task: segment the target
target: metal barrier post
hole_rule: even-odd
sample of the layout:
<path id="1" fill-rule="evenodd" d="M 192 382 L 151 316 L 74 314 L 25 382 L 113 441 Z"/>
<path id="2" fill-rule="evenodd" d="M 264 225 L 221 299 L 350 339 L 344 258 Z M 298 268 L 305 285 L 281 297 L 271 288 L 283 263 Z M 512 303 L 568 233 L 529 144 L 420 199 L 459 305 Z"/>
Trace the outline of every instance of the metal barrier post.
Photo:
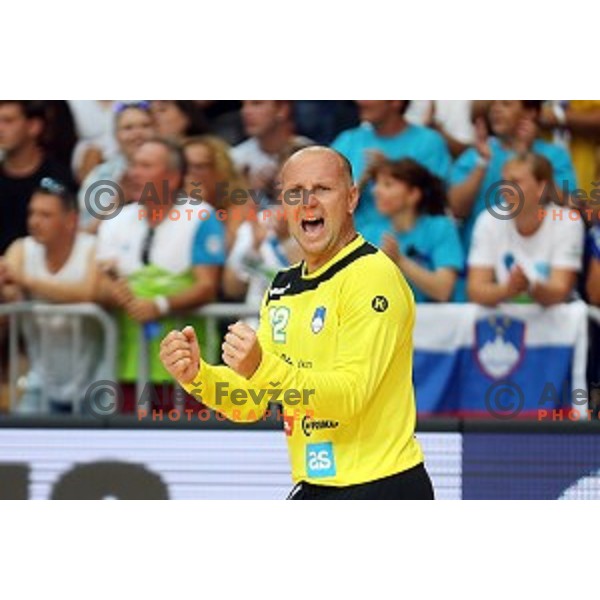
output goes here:
<path id="1" fill-rule="evenodd" d="M 218 318 L 213 316 L 206 316 L 206 335 L 207 355 L 206 359 L 211 363 L 216 363 L 219 359 L 219 341 Z"/>
<path id="2" fill-rule="evenodd" d="M 142 397 L 147 384 L 150 379 L 150 369 L 149 346 L 144 325 L 140 325 L 139 328 L 138 340 L 139 348 L 135 404 L 135 408 L 136 415 L 139 408 L 147 410 L 150 408 L 150 401 L 147 397 L 142 403 Z"/>
<path id="3" fill-rule="evenodd" d="M 17 393 L 18 361 L 18 333 L 19 313 L 10 313 L 9 316 L 9 401 L 10 411 L 13 412 L 16 408 Z"/>
<path id="4" fill-rule="evenodd" d="M 73 336 L 74 356 L 80 356 L 82 347 L 81 340 L 82 336 L 81 327 L 81 319 L 76 319 L 74 322 L 74 326 L 75 330 Z M 74 388 L 72 400 L 73 405 L 77 409 L 73 411 L 78 414 L 82 414 L 83 403 L 80 394 L 78 394 L 76 389 Z"/>

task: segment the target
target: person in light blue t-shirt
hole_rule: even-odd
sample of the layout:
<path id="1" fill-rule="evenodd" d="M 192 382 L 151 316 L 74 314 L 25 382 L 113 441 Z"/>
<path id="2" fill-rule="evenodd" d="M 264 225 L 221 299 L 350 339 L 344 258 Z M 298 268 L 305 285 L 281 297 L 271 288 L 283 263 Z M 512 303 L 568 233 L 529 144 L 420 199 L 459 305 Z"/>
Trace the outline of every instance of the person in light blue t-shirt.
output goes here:
<path id="1" fill-rule="evenodd" d="M 476 123 L 476 146 L 467 150 L 457 159 L 452 168 L 449 179 L 450 186 L 448 196 L 451 210 L 456 218 L 462 220 L 460 232 L 464 250 L 468 254 L 475 222 L 477 218 L 486 208 L 486 194 L 489 202 L 494 202 L 497 193 L 502 187 L 502 171 L 508 160 L 518 154 L 531 152 L 545 156 L 551 163 L 557 188 L 557 201 L 576 188 L 576 178 L 570 155 L 563 147 L 545 141 L 537 137 L 537 127 L 536 123 L 541 107 L 541 101 L 531 100 L 496 100 L 491 103 L 489 110 L 489 124 L 494 135 L 489 137 L 487 125 L 481 117 Z M 507 198 L 507 202 L 512 203 L 517 199 L 513 193 L 514 198 Z M 506 187 L 507 193 L 511 193 L 510 187 Z M 507 216 L 501 208 L 499 213 Z"/>
<path id="2" fill-rule="evenodd" d="M 444 182 L 412 159 L 403 159 L 396 162 L 381 158 L 373 162 L 366 175 L 375 182 L 374 193 L 377 209 L 384 219 L 365 226 L 360 231 L 367 240 L 381 248 L 398 266 L 405 276 L 413 291 L 416 302 L 446 302 L 455 297 L 455 284 L 464 267 L 464 256 L 455 222 L 445 214 L 446 195 Z"/>
<path id="3" fill-rule="evenodd" d="M 212 212 L 209 218 L 199 224 L 194 240 L 192 248 L 192 265 L 197 266 L 205 265 L 208 266 L 223 266 L 226 261 L 226 239 L 225 228 L 222 222 L 217 218 L 216 214 Z"/>
<path id="4" fill-rule="evenodd" d="M 444 180 L 448 176 L 451 164 L 451 155 L 442 135 L 430 128 L 409 124 L 403 116 L 409 101 L 403 100 L 390 100 L 388 101 L 358 101 L 362 124 L 358 127 L 343 132 L 334 140 L 332 147 L 346 157 L 351 163 L 356 180 L 361 181 L 368 165 L 370 152 L 378 152 L 390 159 L 396 160 L 410 157 Z M 358 230 L 363 225 L 381 221 L 374 204 L 371 186 L 367 186 L 362 193 L 359 205 L 355 215 L 355 220 Z"/>

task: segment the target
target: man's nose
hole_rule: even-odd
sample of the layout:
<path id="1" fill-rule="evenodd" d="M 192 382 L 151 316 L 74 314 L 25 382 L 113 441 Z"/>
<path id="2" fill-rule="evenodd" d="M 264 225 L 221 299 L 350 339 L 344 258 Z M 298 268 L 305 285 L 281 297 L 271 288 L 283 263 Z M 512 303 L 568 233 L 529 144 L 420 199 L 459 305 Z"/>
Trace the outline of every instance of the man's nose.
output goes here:
<path id="1" fill-rule="evenodd" d="M 318 206 L 319 202 L 318 198 L 314 189 L 308 189 L 305 193 L 304 203 L 306 207 L 311 208 L 315 208 Z"/>

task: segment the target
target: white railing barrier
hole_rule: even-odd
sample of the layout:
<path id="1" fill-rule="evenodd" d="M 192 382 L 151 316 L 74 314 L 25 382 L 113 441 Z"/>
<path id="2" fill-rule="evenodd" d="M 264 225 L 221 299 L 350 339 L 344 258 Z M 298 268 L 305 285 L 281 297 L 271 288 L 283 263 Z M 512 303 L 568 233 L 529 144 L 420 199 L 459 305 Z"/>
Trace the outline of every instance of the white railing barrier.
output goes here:
<path id="1" fill-rule="evenodd" d="M 102 326 L 104 337 L 104 359 L 108 367 L 108 379 L 116 381 L 116 365 L 118 345 L 118 331 L 114 319 L 98 305 L 90 303 L 80 304 L 48 304 L 28 302 L 0 304 L 0 317 L 9 317 L 9 395 L 11 411 L 16 407 L 18 370 L 18 318 L 27 315 L 61 315 L 87 317 L 95 318 Z M 220 337 L 218 324 L 219 319 L 258 318 L 258 312 L 255 306 L 242 303 L 215 303 L 194 311 L 173 315 L 182 328 L 186 323 L 186 317 L 192 315 L 206 318 L 207 348 L 205 354 L 207 361 L 214 363 L 220 363 Z M 138 374 L 136 389 L 136 397 L 141 399 L 144 388 L 150 380 L 148 343 L 142 327 L 140 327 Z M 591 320 L 600 324 L 600 308 L 588 306 L 588 315 Z M 78 348 L 81 343 L 81 320 L 78 320 L 74 342 Z M 81 397 L 74 401 L 81 403 Z"/>
<path id="2" fill-rule="evenodd" d="M 9 325 L 9 359 L 8 363 L 9 403 L 11 411 L 16 410 L 19 355 L 18 351 L 19 319 L 27 317 L 56 315 L 71 317 L 81 317 L 74 321 L 74 329 L 73 342 L 77 357 L 79 350 L 85 342 L 82 338 L 82 321 L 84 317 L 93 319 L 101 326 L 103 334 L 103 359 L 101 364 L 104 364 L 106 379 L 115 380 L 117 355 L 118 331 L 114 319 L 98 305 L 91 303 L 67 304 L 50 304 L 35 302 L 17 302 L 19 303 L 0 304 L 0 317 L 8 317 Z M 75 412 L 81 412 L 83 396 L 80 394 L 72 399 L 76 407 Z M 45 386 L 41 384 L 41 396 L 42 406 L 47 409 L 48 400 Z M 50 347 L 51 340 L 47 339 L 48 334 L 42 329 L 43 347 Z"/>

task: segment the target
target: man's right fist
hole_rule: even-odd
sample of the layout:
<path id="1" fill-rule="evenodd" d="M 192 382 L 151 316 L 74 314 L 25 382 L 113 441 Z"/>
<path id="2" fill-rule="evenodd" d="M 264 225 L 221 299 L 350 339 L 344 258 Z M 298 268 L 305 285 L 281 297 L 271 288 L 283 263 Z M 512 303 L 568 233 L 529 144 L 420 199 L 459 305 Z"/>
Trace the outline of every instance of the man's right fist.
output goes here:
<path id="1" fill-rule="evenodd" d="M 191 326 L 187 326 L 181 331 L 173 330 L 162 340 L 160 348 L 160 359 L 164 366 L 174 379 L 180 383 L 185 384 L 192 382 L 198 373 L 201 359 L 199 344 L 194 330 Z"/>

